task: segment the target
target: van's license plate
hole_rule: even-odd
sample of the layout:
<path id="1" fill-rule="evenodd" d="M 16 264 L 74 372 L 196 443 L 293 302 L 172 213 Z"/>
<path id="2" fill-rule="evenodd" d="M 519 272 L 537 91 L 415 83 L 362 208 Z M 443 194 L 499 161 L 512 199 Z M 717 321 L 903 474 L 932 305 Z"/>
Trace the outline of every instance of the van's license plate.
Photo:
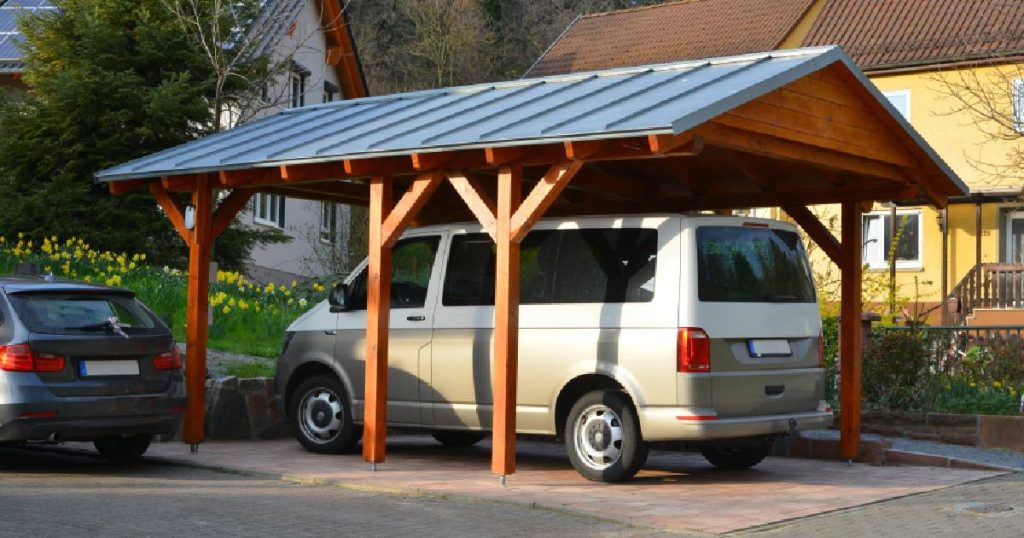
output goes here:
<path id="1" fill-rule="evenodd" d="M 81 377 L 112 376 L 139 376 L 139 363 L 135 360 L 84 360 L 79 363 L 80 373 Z"/>
<path id="2" fill-rule="evenodd" d="M 750 356 L 755 358 L 768 357 L 776 357 L 791 356 L 792 352 L 788 340 L 780 339 L 758 339 L 756 340 L 748 340 L 748 349 Z"/>

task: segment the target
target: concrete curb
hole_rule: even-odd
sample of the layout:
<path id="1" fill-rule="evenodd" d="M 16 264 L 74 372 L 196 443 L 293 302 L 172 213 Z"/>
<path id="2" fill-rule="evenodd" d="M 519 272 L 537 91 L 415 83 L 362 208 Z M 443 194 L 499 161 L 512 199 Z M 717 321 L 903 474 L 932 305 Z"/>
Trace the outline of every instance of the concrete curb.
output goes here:
<path id="1" fill-rule="evenodd" d="M 927 466 L 934 467 L 957 468 L 1010 472 L 1019 472 L 1019 469 L 983 463 L 952 457 L 917 452 L 895 449 L 889 449 L 884 452 L 886 464 Z"/>

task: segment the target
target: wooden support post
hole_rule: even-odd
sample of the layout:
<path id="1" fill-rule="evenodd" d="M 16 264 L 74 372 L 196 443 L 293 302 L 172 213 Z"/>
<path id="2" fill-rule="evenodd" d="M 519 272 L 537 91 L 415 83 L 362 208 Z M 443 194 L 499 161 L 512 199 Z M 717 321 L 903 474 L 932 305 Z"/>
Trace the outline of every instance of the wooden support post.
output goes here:
<path id="1" fill-rule="evenodd" d="M 493 398 L 492 435 L 492 471 L 502 476 L 515 473 L 517 369 L 518 358 L 519 264 L 520 244 L 513 239 L 512 220 L 521 200 L 522 169 L 518 167 L 504 167 L 499 170 L 496 223 L 497 237 L 494 321 Z"/>
<path id="2" fill-rule="evenodd" d="M 975 228 L 976 234 L 976 264 L 980 266 L 982 262 L 982 202 L 976 202 L 976 224 Z"/>
<path id="3" fill-rule="evenodd" d="M 861 208 L 858 202 L 844 202 L 842 206 L 841 223 L 842 250 L 841 277 L 840 368 L 840 456 L 851 460 L 859 456 L 860 444 L 862 326 L 861 320 L 862 232 Z"/>
<path id="4" fill-rule="evenodd" d="M 369 260 L 367 284 L 366 347 L 363 454 L 365 461 L 375 464 L 383 462 L 385 457 L 387 415 L 388 357 L 388 331 L 390 310 L 391 250 L 384 241 L 384 224 L 391 211 L 393 182 L 391 176 L 373 176 L 370 181 L 369 230 Z"/>
<path id="5" fill-rule="evenodd" d="M 943 303 L 941 307 L 942 325 L 946 326 L 950 324 L 950 317 L 948 295 L 949 295 L 948 284 L 948 259 L 949 255 L 948 240 L 949 236 L 948 231 L 948 206 L 942 208 L 940 230 L 942 234 L 942 243 L 941 290 L 941 299 Z"/>
<path id="6" fill-rule="evenodd" d="M 184 421 L 183 441 L 196 446 L 204 439 L 205 406 L 206 350 L 208 330 L 209 274 L 213 237 L 211 233 L 213 206 L 213 195 L 207 175 L 200 175 L 197 179 L 193 193 L 194 223 L 189 244 L 189 281 L 187 297 L 186 346 L 186 385 L 188 393 L 187 409 Z"/>

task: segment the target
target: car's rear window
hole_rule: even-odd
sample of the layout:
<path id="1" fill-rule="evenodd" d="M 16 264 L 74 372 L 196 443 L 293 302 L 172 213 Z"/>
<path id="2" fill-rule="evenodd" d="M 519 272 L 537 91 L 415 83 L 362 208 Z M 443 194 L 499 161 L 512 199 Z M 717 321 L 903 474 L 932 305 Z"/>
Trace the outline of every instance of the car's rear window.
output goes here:
<path id="1" fill-rule="evenodd" d="M 796 232 L 767 228 L 711 226 L 697 227 L 698 275 L 698 296 L 700 301 L 727 302 L 807 303 L 816 301 L 815 291 L 806 253 Z"/>
<path id="2" fill-rule="evenodd" d="M 109 324 L 115 317 L 118 327 L 129 335 L 144 335 L 159 334 L 167 331 L 166 327 L 135 299 L 127 296 L 111 294 L 55 293 L 18 293 L 9 295 L 10 300 L 22 322 L 31 332 L 51 334 L 82 334 L 116 332 Z"/>

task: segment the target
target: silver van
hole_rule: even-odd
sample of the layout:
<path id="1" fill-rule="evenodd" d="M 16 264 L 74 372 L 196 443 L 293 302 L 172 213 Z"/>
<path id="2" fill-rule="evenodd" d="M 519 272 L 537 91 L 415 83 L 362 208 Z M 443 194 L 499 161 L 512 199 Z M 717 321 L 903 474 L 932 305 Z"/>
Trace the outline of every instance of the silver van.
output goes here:
<path id="1" fill-rule="evenodd" d="M 616 481 L 630 478 L 645 462 L 649 441 L 687 441 L 718 468 L 747 468 L 761 462 L 778 434 L 830 425 L 833 414 L 823 398 L 824 375 L 820 317 L 807 255 L 794 226 L 781 221 L 725 216 L 652 215 L 541 220 L 522 242 L 517 420 L 517 433 L 561 437 L 578 472 L 591 480 Z M 455 224 L 411 229 L 393 246 L 387 413 L 389 426 L 428 430 L 444 445 L 468 446 L 482 439 L 491 428 L 492 404 L 491 370 L 495 261 L 495 245 L 477 224 Z M 298 441 L 310 451 L 335 453 L 350 450 L 359 440 L 363 415 L 366 302 L 366 262 L 347 281 L 290 326 L 277 364 L 276 381 Z"/>

